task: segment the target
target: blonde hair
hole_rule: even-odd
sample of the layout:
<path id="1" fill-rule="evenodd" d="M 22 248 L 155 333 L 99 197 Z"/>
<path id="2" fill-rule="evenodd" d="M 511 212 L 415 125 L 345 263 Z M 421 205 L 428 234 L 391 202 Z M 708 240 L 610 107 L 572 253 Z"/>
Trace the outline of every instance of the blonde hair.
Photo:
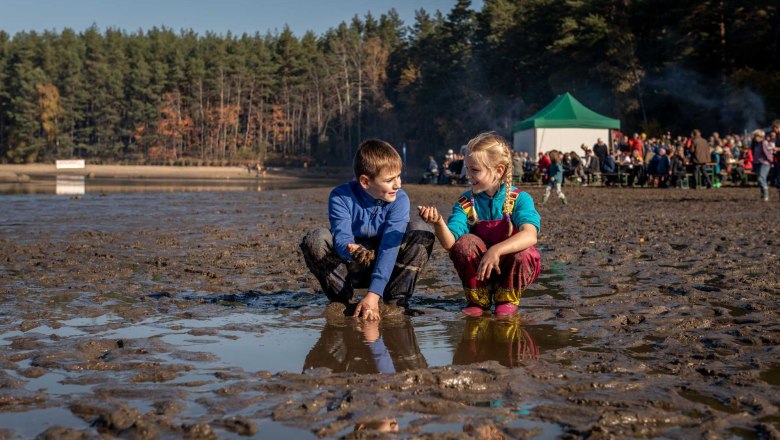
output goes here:
<path id="1" fill-rule="evenodd" d="M 765 133 L 764 131 L 760 129 L 757 129 L 752 132 L 752 136 L 754 137 L 758 136 L 761 137 L 765 137 Z"/>
<path id="2" fill-rule="evenodd" d="M 483 132 L 470 140 L 467 146 L 467 156 L 473 158 L 476 162 L 484 167 L 494 169 L 499 165 L 505 165 L 505 170 L 498 180 L 505 184 L 505 198 L 502 213 L 505 215 L 511 215 L 510 208 L 510 199 L 512 171 L 512 162 L 511 149 L 506 140 L 501 136 L 494 132 Z"/>
<path id="3" fill-rule="evenodd" d="M 396 150 L 387 142 L 377 139 L 370 139 L 361 143 L 356 153 L 353 163 L 353 168 L 356 178 L 360 178 L 361 175 L 365 175 L 371 179 L 377 177 L 384 169 L 388 169 L 392 171 L 401 171 L 403 164 L 402 159 Z"/>

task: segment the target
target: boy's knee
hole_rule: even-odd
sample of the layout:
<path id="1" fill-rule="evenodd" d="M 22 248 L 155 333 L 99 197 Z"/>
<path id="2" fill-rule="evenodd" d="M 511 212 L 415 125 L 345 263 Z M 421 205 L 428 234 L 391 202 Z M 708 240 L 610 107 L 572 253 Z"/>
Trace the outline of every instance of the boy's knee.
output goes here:
<path id="1" fill-rule="evenodd" d="M 327 253 L 329 248 L 332 244 L 332 233 L 326 228 L 317 228 L 308 232 L 303 238 L 300 245 L 301 250 L 307 255 L 317 258 L 323 258 Z"/>
<path id="2" fill-rule="evenodd" d="M 429 255 L 432 251 L 433 246 L 435 242 L 435 236 L 431 229 L 432 229 L 429 225 L 420 219 L 411 219 L 406 230 L 404 240 L 405 247 L 416 247 L 413 245 L 424 247 Z"/>

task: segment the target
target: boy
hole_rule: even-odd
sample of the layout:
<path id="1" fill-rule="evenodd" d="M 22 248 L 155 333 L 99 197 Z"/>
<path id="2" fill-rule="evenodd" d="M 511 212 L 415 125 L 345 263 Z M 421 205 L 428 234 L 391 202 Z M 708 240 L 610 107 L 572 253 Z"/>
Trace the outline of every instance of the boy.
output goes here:
<path id="1" fill-rule="evenodd" d="M 410 204 L 407 195 L 401 188 L 402 161 L 395 149 L 384 141 L 372 139 L 362 143 L 356 153 L 353 164 L 355 179 L 335 188 L 329 196 L 329 213 L 330 229 L 320 228 L 311 231 L 304 236 L 301 247 L 307 266 L 317 279 L 331 301 L 347 303 L 353 298 L 353 287 L 368 287 L 368 293 L 358 304 L 353 316 L 374 320 L 380 320 L 379 303 L 380 297 L 386 303 L 394 302 L 399 306 L 407 307 L 418 276 L 431 254 L 435 237 L 426 224 L 417 218 L 411 222 L 409 215 Z"/>

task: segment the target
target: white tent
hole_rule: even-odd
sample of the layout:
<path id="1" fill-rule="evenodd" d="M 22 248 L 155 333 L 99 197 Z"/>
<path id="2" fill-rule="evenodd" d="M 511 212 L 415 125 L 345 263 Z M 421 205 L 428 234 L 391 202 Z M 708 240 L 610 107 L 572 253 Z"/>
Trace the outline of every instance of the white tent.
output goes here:
<path id="1" fill-rule="evenodd" d="M 544 108 L 532 116 L 518 123 L 513 126 L 513 147 L 520 152 L 526 151 L 535 159 L 538 153 L 556 150 L 565 152 L 574 151 L 581 155 L 580 145 L 585 144 L 591 147 L 600 138 L 610 145 L 611 141 L 611 130 L 620 128 L 620 121 L 596 113 L 584 106 L 571 95 L 567 93 L 559 96 Z"/>

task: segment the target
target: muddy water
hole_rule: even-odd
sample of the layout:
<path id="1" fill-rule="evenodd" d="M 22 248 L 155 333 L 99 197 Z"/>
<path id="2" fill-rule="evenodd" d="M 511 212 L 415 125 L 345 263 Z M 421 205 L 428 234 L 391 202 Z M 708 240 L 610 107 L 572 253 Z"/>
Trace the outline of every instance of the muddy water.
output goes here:
<path id="1" fill-rule="evenodd" d="M 520 315 L 513 319 L 467 319 L 457 312 L 463 305 L 458 280 L 445 253 L 438 247 L 418 283 L 410 317 L 388 308 L 380 324 L 365 323 L 346 317 L 343 308 L 326 305 L 296 246 L 304 231 L 326 223 L 327 187 L 322 189 L 188 193 L 86 194 L 79 198 L 51 195 L 19 195 L 0 197 L 0 438 L 85 436 L 237 438 L 244 435 L 272 438 L 359 437 L 394 422 L 402 438 L 421 436 L 520 437 L 687 437 L 778 438 L 780 427 L 778 392 L 780 324 L 778 318 L 777 225 L 780 203 L 759 204 L 753 190 L 682 191 L 569 189 L 569 206 L 549 204 L 539 208 L 543 221 L 540 247 L 545 268 L 539 281 L 525 292 Z M 408 191 L 414 203 L 431 203 L 447 210 L 460 188 L 411 187 Z M 536 199 L 542 189 L 528 188 Z"/>
<path id="2" fill-rule="evenodd" d="M 237 179 L 155 178 L 88 178 L 82 175 L 58 175 L 56 176 L 35 176 L 29 181 L 17 183 L 8 183 L 0 182 L 0 194 L 11 195 L 51 194 L 77 196 L 88 194 L 186 192 L 261 191 L 330 186 L 340 183 L 330 178 L 306 179 L 243 178 Z"/>

